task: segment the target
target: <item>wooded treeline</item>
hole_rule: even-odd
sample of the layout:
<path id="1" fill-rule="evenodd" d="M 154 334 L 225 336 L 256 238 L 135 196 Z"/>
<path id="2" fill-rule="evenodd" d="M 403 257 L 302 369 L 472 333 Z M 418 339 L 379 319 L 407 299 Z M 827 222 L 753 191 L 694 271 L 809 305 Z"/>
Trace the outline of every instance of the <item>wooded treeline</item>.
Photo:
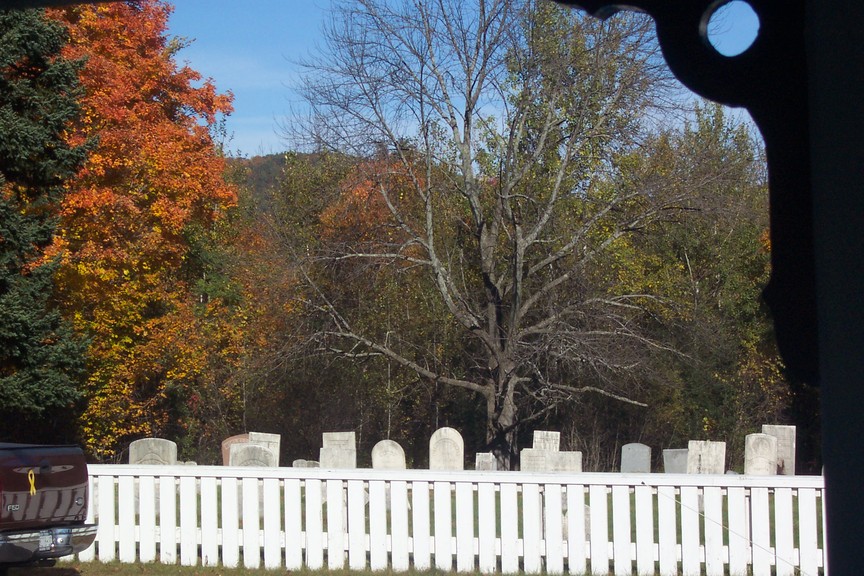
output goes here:
<path id="1" fill-rule="evenodd" d="M 730 466 L 743 466 L 743 437 L 766 423 L 796 423 L 804 466 L 818 466 L 818 409 L 811 388 L 786 381 L 760 294 L 770 272 L 766 181 L 761 148 L 747 125 L 709 103 L 684 104 L 656 52 L 649 21 L 631 14 L 601 22 L 542 1 L 478 0 L 470 5 L 386 0 L 335 2 L 320 54 L 310 60 L 302 91 L 310 113 L 287 123 L 294 153 L 247 159 L 229 157 L 220 145 L 219 116 L 230 112 L 230 98 L 179 61 L 184 41 L 166 37 L 169 3 L 146 0 L 57 10 L 0 12 L 0 343 L 1 439 L 81 442 L 95 461 L 121 461 L 131 440 L 156 435 L 177 441 L 182 459 L 216 464 L 222 438 L 249 430 L 282 433 L 283 461 L 316 457 L 323 431 L 355 430 L 362 464 L 376 441 L 390 437 L 404 446 L 411 466 L 425 466 L 430 433 L 444 424 L 462 431 L 468 452 L 494 451 L 502 466 L 515 467 L 534 429 L 560 429 L 565 448 L 582 451 L 586 470 L 613 470 L 622 444 L 638 441 L 659 448 L 684 446 L 688 439 L 727 440 Z"/>

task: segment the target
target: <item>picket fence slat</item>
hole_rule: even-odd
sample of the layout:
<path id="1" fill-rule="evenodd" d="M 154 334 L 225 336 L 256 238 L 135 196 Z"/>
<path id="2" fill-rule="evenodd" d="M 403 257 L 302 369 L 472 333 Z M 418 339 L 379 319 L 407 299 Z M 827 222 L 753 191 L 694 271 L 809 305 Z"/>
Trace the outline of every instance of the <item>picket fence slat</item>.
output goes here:
<path id="1" fill-rule="evenodd" d="M 543 512 L 545 520 L 544 543 L 546 564 L 545 571 L 549 574 L 564 574 L 564 548 L 562 524 L 563 519 L 562 494 L 562 486 L 551 484 L 544 487 L 544 507 Z"/>
<path id="2" fill-rule="evenodd" d="M 793 576 L 797 563 L 795 559 L 795 544 L 793 540 L 792 488 L 776 488 L 774 492 L 774 572 L 776 576 Z"/>
<path id="3" fill-rule="evenodd" d="M 753 576 L 771 576 L 772 552 L 771 547 L 769 490 L 765 488 L 752 488 L 751 493 L 752 555 L 752 568 Z"/>
<path id="4" fill-rule="evenodd" d="M 542 535 L 542 512 L 539 485 L 535 484 L 523 484 L 522 488 L 523 524 L 523 569 L 526 574 L 539 574 L 542 568 L 540 547 Z"/>
<path id="5" fill-rule="evenodd" d="M 589 489 L 590 525 L 590 557 L 591 573 L 605 576 L 609 571 L 609 552 L 607 504 L 607 485 L 591 485 Z"/>
<path id="6" fill-rule="evenodd" d="M 144 528 L 139 529 L 139 539 L 138 548 L 140 561 L 144 563 L 154 562 L 156 558 L 156 534 L 155 528 L 149 528 L 157 526 L 156 507 L 156 479 L 150 475 L 138 479 L 139 491 L 138 495 L 139 503 L 139 525 Z"/>
<path id="7" fill-rule="evenodd" d="M 332 570 L 339 570 L 345 567 L 345 526 L 347 521 L 346 514 L 347 502 L 344 498 L 343 483 L 341 479 L 327 479 L 326 484 L 327 504 L 327 567 Z M 370 500 L 370 514 L 372 504 Z"/>
<path id="8" fill-rule="evenodd" d="M 455 499 L 456 510 L 455 514 L 456 532 L 456 558 L 457 570 L 461 572 L 469 572 L 474 571 L 474 497 L 473 484 L 466 482 L 458 482 L 455 486 Z"/>
<path id="9" fill-rule="evenodd" d="M 818 528 L 816 490 L 798 488 L 798 528 L 800 567 L 800 574 L 807 576 L 816 575 L 818 571 Z"/>
<path id="10" fill-rule="evenodd" d="M 284 505 L 285 533 L 284 537 L 285 547 L 285 567 L 289 570 L 297 570 L 303 567 L 303 550 L 305 546 L 302 529 L 302 517 L 303 519 L 301 480 L 293 479 L 285 479 L 283 488 Z M 365 535 L 365 525 L 363 531 Z"/>
<path id="11" fill-rule="evenodd" d="M 307 479 L 305 485 L 305 508 L 306 566 L 313 570 L 323 569 L 324 548 L 322 483 L 321 479 Z"/>
<path id="12" fill-rule="evenodd" d="M 96 481 L 92 475 L 90 475 L 88 481 L 88 495 L 90 496 L 91 500 L 87 510 L 86 523 L 91 525 L 95 523 L 97 506 L 93 504 L 95 500 L 94 498 Z M 79 560 L 83 562 L 90 562 L 96 559 L 96 549 L 98 544 L 89 547 L 78 555 Z M 155 526 L 155 520 L 152 525 Z"/>
<path id="13" fill-rule="evenodd" d="M 794 557 L 793 524 L 793 496 L 791 488 L 776 488 L 774 494 L 774 504 L 775 520 L 774 524 L 775 538 L 775 576 L 793 576 L 797 564 Z"/>
<path id="14" fill-rule="evenodd" d="M 428 570 L 431 566 L 431 544 L 430 515 L 430 483 L 425 481 L 414 481 L 412 485 L 412 546 L 415 568 L 419 570 Z"/>
<path id="15" fill-rule="evenodd" d="M 216 478 L 202 478 L 201 483 L 201 524 L 202 566 L 217 566 L 219 562 L 219 544 L 218 527 L 219 523 L 218 506 L 218 487 Z"/>
<path id="16" fill-rule="evenodd" d="M 495 485 L 490 483 L 483 483 L 478 486 L 478 540 L 479 572 L 484 573 L 492 573 L 496 571 L 497 558 L 496 543 L 496 528 L 497 524 L 496 497 Z"/>
<path id="17" fill-rule="evenodd" d="M 700 542 L 701 538 L 700 521 L 700 496 L 698 488 L 693 486 L 681 487 L 680 493 L 681 507 L 680 513 L 681 521 L 681 555 L 683 576 L 699 576 L 701 572 L 701 559 Z"/>
<path id="18" fill-rule="evenodd" d="M 749 529 L 747 507 L 748 500 L 745 488 L 741 487 L 729 487 L 727 491 L 729 558 L 729 573 L 734 574 L 746 574 L 750 559 Z"/>
<path id="19" fill-rule="evenodd" d="M 724 576 L 724 568 L 728 551 L 724 550 L 723 541 L 724 524 L 723 515 L 723 496 L 721 487 L 706 487 L 703 492 L 704 513 L 703 517 L 704 523 L 704 534 L 705 568 L 706 576 Z"/>
<path id="20" fill-rule="evenodd" d="M 103 476 L 98 479 L 97 490 L 97 503 L 99 511 L 99 521 L 97 530 L 98 552 L 99 561 L 111 561 L 115 560 L 115 538 L 114 534 L 115 524 L 115 507 L 114 476 Z M 103 519 L 109 519 L 108 523 L 101 521 Z"/>
<path id="21" fill-rule="evenodd" d="M 280 480 L 272 478 L 263 479 L 262 493 L 263 497 L 262 507 L 263 511 L 263 530 L 264 566 L 268 569 L 277 569 L 282 567 L 282 539 L 281 508 L 278 504 L 280 500 Z M 273 506 L 269 503 L 278 503 Z M 204 501 L 202 496 L 202 507 Z"/>
<path id="22" fill-rule="evenodd" d="M 89 485 L 92 505 L 87 517 L 98 525 L 96 545 L 78 556 L 81 561 L 161 562 L 171 564 L 258 568 L 297 570 L 342 569 L 404 572 L 432 568 L 463 573 L 596 574 L 682 575 L 716 576 L 747 573 L 757 576 L 828 575 L 819 527 L 825 530 L 821 504 L 825 484 L 820 477 L 741 477 L 717 475 L 558 474 L 292 469 L 208 467 L 146 467 L 93 465 Z"/>
<path id="23" fill-rule="evenodd" d="M 676 488 L 672 486 L 658 486 L 657 491 L 658 523 L 658 537 L 659 567 L 661 576 L 678 576 L 678 544 L 677 503 Z"/>
<path id="24" fill-rule="evenodd" d="M 222 562 L 225 567 L 234 568 L 239 565 L 240 538 L 239 529 L 239 482 L 237 478 L 223 478 L 222 483 L 222 491 L 221 495 L 222 505 Z"/>
<path id="25" fill-rule="evenodd" d="M 501 502 L 501 571 L 506 574 L 513 574 L 519 572 L 519 554 L 518 546 L 519 536 L 518 532 L 519 520 L 518 485 L 508 483 L 501 486 L 500 496 Z"/>
<path id="26" fill-rule="evenodd" d="M 433 486 L 434 500 L 434 554 L 436 568 L 448 571 L 452 570 L 453 562 L 452 537 L 453 531 L 453 521 L 451 495 L 451 484 L 447 482 L 435 482 Z"/>
<path id="27" fill-rule="evenodd" d="M 393 481 L 390 486 L 391 532 L 391 559 L 393 571 L 404 572 L 410 569 L 408 496 L 408 484 L 404 481 Z"/>
<path id="28" fill-rule="evenodd" d="M 180 525 L 180 565 L 191 566 L 197 565 L 198 555 L 198 509 L 196 483 L 196 478 L 184 476 L 179 479 Z"/>
<path id="29" fill-rule="evenodd" d="M 135 477 L 119 477 L 118 482 L 118 519 L 119 529 L 118 533 L 119 545 L 119 553 L 118 558 L 121 562 L 130 563 L 136 560 L 135 517 L 136 513 L 135 506 Z"/>
<path id="30" fill-rule="evenodd" d="M 613 554 L 614 572 L 616 576 L 630 576 L 632 572 L 631 539 L 631 521 L 630 488 L 626 486 L 612 486 L 613 523 Z"/>
<path id="31" fill-rule="evenodd" d="M 585 487 L 579 484 L 567 486 L 567 528 L 568 550 L 568 571 L 573 574 L 584 574 L 587 566 L 585 521 Z"/>
<path id="32" fill-rule="evenodd" d="M 254 478 L 244 478 L 241 485 L 242 503 L 242 524 L 243 566 L 250 569 L 256 569 L 260 567 L 259 513 L 258 496 L 258 480 Z"/>
<path id="33" fill-rule="evenodd" d="M 387 533 L 386 529 L 387 523 L 386 498 L 385 487 L 383 482 L 378 481 L 369 483 L 369 519 L 370 525 L 369 529 L 370 541 L 370 564 L 373 571 L 385 570 L 388 564 L 387 545 Z"/>
<path id="34" fill-rule="evenodd" d="M 654 518 L 654 500 L 651 486 L 639 485 L 634 488 L 636 511 L 636 551 L 637 573 L 641 575 L 655 575 L 655 557 L 654 534 L 655 525 Z"/>

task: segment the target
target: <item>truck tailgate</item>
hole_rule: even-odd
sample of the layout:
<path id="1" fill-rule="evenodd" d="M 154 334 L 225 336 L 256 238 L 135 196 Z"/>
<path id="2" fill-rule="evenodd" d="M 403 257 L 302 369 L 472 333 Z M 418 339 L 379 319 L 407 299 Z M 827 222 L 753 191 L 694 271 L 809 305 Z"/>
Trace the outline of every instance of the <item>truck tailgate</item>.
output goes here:
<path id="1" fill-rule="evenodd" d="M 88 492 L 88 478 L 85 460 L 80 448 L 69 446 L 38 446 L 14 444 L 0 444 L 0 527 L 3 531 L 37 529 L 49 526 L 79 523 L 85 521 Z"/>

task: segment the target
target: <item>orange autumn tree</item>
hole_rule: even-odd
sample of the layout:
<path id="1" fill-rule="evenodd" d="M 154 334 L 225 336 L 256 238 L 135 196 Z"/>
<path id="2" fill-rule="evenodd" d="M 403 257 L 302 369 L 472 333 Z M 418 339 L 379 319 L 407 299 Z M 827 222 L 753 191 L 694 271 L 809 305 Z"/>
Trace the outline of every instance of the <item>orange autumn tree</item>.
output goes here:
<path id="1" fill-rule="evenodd" d="M 93 138 L 97 143 L 85 167 L 71 185 L 63 204 L 59 232 L 53 250 L 64 259 L 59 275 L 64 307 L 78 329 L 91 339 L 87 388 L 88 407 L 80 423 L 83 443 L 97 460 L 116 460 L 130 441 L 149 434 L 187 441 L 203 391 L 219 385 L 215 373 L 237 356 L 236 331 L 212 329 L 212 324 L 230 325 L 232 312 L 222 300 L 208 298 L 194 288 L 204 273 L 193 252 L 194 239 L 205 236 L 236 202 L 235 189 L 224 180 L 225 162 L 210 134 L 220 115 L 231 112 L 231 95 L 219 94 L 211 81 L 174 60 L 181 43 L 165 36 L 171 5 L 159 0 L 143 0 L 57 9 L 50 13 L 69 28 L 68 57 L 86 60 L 80 76 L 84 90 L 81 121 L 69 138 L 74 144 Z"/>
<path id="2" fill-rule="evenodd" d="M 356 255 L 366 252 L 378 253 L 382 251 L 404 249 L 403 244 L 409 240 L 404 228 L 418 225 L 413 220 L 422 217 L 422 209 L 417 199 L 411 192 L 414 185 L 423 188 L 424 184 L 418 170 L 406 168 L 396 157 L 385 155 L 358 164 L 341 182 L 339 197 L 323 211 L 320 218 L 322 238 L 332 244 L 338 244 L 341 250 L 348 250 Z M 381 189 L 388 190 L 387 194 L 382 194 Z"/>

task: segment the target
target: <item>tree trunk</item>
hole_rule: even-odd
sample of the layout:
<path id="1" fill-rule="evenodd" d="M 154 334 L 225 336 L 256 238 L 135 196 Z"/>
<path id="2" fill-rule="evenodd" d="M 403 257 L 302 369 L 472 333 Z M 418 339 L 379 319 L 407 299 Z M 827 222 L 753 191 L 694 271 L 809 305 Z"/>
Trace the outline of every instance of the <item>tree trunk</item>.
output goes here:
<path id="1" fill-rule="evenodd" d="M 510 394 L 499 396 L 493 392 L 487 395 L 487 426 L 486 439 L 487 449 L 495 455 L 499 470 L 512 470 L 518 460 L 516 456 L 516 407 Z M 499 406 L 499 402 L 503 404 Z"/>

